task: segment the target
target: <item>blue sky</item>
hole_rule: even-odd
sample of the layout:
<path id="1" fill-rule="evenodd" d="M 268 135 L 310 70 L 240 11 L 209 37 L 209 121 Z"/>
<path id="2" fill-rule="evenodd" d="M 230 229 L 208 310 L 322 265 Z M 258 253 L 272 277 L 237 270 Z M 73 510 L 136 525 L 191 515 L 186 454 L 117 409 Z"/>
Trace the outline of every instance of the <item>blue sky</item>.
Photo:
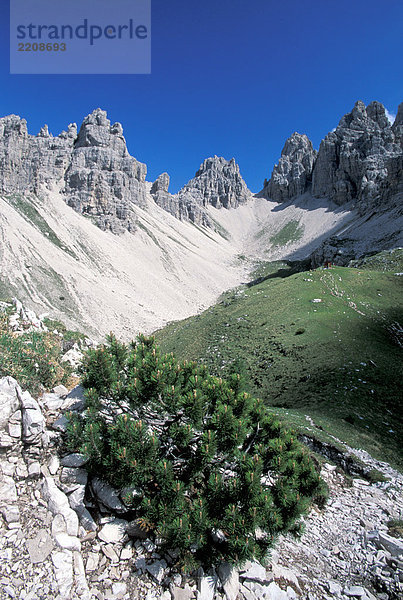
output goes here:
<path id="1" fill-rule="evenodd" d="M 230 158 L 234 156 L 250 189 L 257 192 L 278 158 L 286 138 L 294 131 L 307 134 L 317 148 L 322 139 L 352 107 L 357 99 L 382 102 L 392 114 L 403 99 L 403 2 L 399 0 L 284 0 L 275 2 L 271 0 L 152 0 L 152 74 L 146 75 L 9 75 L 9 27 L 8 0 L 0 0 L 0 117 L 13 112 L 27 119 L 30 133 L 36 134 L 45 122 L 55 136 L 71 122 L 81 123 L 82 119 L 97 106 L 107 110 L 110 120 L 122 122 L 130 154 L 148 165 L 148 180 L 153 180 L 164 170 L 171 175 L 171 191 L 176 191 L 192 177 L 204 158 L 215 154 Z"/>

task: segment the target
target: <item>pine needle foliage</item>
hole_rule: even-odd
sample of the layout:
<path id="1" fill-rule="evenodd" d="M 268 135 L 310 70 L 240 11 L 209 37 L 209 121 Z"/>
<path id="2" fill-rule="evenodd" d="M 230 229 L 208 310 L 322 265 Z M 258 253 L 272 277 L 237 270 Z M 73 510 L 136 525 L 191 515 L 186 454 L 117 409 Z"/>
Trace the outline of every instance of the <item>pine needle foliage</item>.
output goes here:
<path id="1" fill-rule="evenodd" d="M 252 558 L 263 559 L 279 533 L 293 527 L 315 497 L 323 493 L 322 483 L 307 450 L 297 441 L 295 432 L 285 430 L 282 424 L 266 411 L 262 401 L 243 392 L 241 376 L 233 374 L 226 380 L 209 375 L 205 367 L 192 362 L 178 362 L 172 354 L 162 355 L 153 338 L 141 335 L 128 346 L 121 343 L 111 334 L 104 345 L 87 353 L 82 369 L 83 383 L 86 389 L 87 410 L 83 415 L 69 418 L 68 446 L 89 456 L 88 469 L 124 492 L 124 502 L 165 549 L 178 549 L 180 562 L 188 569 L 198 565 L 209 566 L 222 559 L 237 564 Z"/>

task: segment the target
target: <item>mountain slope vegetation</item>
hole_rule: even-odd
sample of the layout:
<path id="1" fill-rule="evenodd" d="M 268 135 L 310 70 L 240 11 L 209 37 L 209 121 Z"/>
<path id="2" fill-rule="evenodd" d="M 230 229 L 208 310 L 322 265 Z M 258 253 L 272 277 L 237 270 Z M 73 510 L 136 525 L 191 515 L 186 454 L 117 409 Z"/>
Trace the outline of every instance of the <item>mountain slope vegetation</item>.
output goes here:
<path id="1" fill-rule="evenodd" d="M 164 351 L 172 351 L 179 357 L 202 360 L 213 373 L 226 375 L 232 371 L 243 370 L 250 392 L 260 397 L 269 405 L 281 411 L 286 419 L 302 424 L 307 413 L 313 418 L 317 427 L 396 465 L 403 466 L 401 433 L 402 409 L 399 405 L 401 380 L 402 315 L 398 308 L 401 292 L 403 251 L 399 249 L 371 257 L 355 268 L 341 267 L 322 268 L 300 271 L 301 264 L 280 262 L 261 265 L 254 280 L 223 295 L 218 304 L 199 315 L 169 325 L 155 334 Z"/>

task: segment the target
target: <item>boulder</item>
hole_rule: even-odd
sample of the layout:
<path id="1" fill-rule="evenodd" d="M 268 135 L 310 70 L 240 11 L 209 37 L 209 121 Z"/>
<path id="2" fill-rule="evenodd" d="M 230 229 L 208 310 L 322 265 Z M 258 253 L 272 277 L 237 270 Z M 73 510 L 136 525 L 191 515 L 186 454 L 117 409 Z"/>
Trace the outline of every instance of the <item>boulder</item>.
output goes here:
<path id="1" fill-rule="evenodd" d="M 38 402 L 32 398 L 28 391 L 26 391 L 19 394 L 22 412 L 22 437 L 24 442 L 28 444 L 36 444 L 40 443 L 43 434 L 45 430 L 45 419 L 42 413 Z"/>
<path id="2" fill-rule="evenodd" d="M 127 512 L 127 510 L 122 503 L 119 498 L 118 492 L 107 483 L 98 478 L 94 478 L 91 483 L 91 487 L 95 497 L 107 508 L 117 513 L 123 513 Z"/>
<path id="3" fill-rule="evenodd" d="M 51 477 L 45 477 L 42 486 L 42 495 L 45 501 L 47 502 L 49 511 L 54 515 L 61 514 L 65 519 L 67 526 L 67 533 L 72 536 L 77 536 L 78 530 L 78 515 L 70 508 L 67 496 L 59 489 L 57 487 L 54 481 Z"/>
<path id="4" fill-rule="evenodd" d="M 213 600 L 214 598 L 217 585 L 218 578 L 214 570 L 213 572 L 205 574 L 204 573 L 200 576 L 198 578 L 197 582 L 198 600 Z"/>
<path id="5" fill-rule="evenodd" d="M 146 565 L 146 569 L 155 581 L 160 584 L 164 578 L 165 574 L 165 569 L 167 568 L 167 564 L 165 560 L 158 560 L 150 564 Z"/>
<path id="6" fill-rule="evenodd" d="M 82 454 L 78 453 L 72 453 L 74 454 L 70 454 L 63 457 L 60 462 L 63 467 L 71 467 L 78 468 L 83 466 L 87 463 L 89 459 Z"/>
<path id="7" fill-rule="evenodd" d="M 378 540 L 376 543 L 378 547 L 382 547 L 386 549 L 392 556 L 396 557 L 403 556 L 403 540 L 391 536 L 385 533 L 380 531 Z"/>
<path id="8" fill-rule="evenodd" d="M 51 557 L 54 568 L 55 575 L 58 586 L 60 600 L 68 600 L 72 597 L 71 593 L 74 581 L 73 566 L 73 553 L 69 550 L 64 550 L 52 553 Z"/>
<path id="9" fill-rule="evenodd" d="M 52 539 L 49 534 L 45 529 L 40 529 L 34 538 L 26 540 L 26 544 L 28 551 L 31 563 L 36 564 L 43 563 L 52 551 L 54 546 Z"/>
<path id="10" fill-rule="evenodd" d="M 219 565 L 218 570 L 218 575 L 222 584 L 225 595 L 226 600 L 236 600 L 238 594 L 239 586 L 239 575 L 237 569 L 233 566 L 226 562 L 224 562 Z"/>
<path id="11" fill-rule="evenodd" d="M 13 478 L 9 476 L 4 475 L 0 473 L 0 506 L 5 506 L 13 503 L 17 501 L 17 493 L 15 483 Z"/>
<path id="12" fill-rule="evenodd" d="M 248 580 L 256 581 L 260 583 L 264 583 L 269 582 L 271 578 L 267 577 L 266 570 L 259 562 L 249 562 L 249 564 L 245 565 L 246 570 L 240 569 L 240 578 Z"/>
<path id="13" fill-rule="evenodd" d="M 17 389 L 21 394 L 21 389 L 15 379 L 8 376 L 0 379 L 0 431 L 5 429 L 11 416 L 16 412 L 19 407 L 20 402 L 17 393 Z"/>
<path id="14" fill-rule="evenodd" d="M 128 523 L 126 520 L 120 519 L 112 519 L 109 523 L 105 524 L 102 528 L 98 533 L 98 538 L 107 543 L 118 543 L 122 541 L 125 537 Z"/>

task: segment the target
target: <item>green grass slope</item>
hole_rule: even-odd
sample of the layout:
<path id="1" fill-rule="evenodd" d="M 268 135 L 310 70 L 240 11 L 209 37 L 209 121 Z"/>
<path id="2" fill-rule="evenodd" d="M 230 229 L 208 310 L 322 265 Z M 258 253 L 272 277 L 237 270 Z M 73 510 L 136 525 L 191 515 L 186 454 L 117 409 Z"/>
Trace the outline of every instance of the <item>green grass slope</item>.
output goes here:
<path id="1" fill-rule="evenodd" d="M 178 358 L 203 360 L 214 373 L 225 374 L 232 370 L 243 370 L 250 392 L 264 399 L 267 404 L 277 408 L 296 426 L 306 423 L 305 415 L 310 415 L 318 426 L 353 446 L 362 448 L 398 467 L 403 468 L 402 446 L 401 365 L 403 339 L 400 325 L 403 321 L 400 302 L 402 282 L 403 258 L 401 249 L 374 257 L 356 268 L 336 267 L 299 272 L 286 263 L 271 263 L 261 267 L 254 282 L 225 294 L 217 305 L 197 316 L 171 324 L 155 334 L 164 351 L 173 351 Z"/>

